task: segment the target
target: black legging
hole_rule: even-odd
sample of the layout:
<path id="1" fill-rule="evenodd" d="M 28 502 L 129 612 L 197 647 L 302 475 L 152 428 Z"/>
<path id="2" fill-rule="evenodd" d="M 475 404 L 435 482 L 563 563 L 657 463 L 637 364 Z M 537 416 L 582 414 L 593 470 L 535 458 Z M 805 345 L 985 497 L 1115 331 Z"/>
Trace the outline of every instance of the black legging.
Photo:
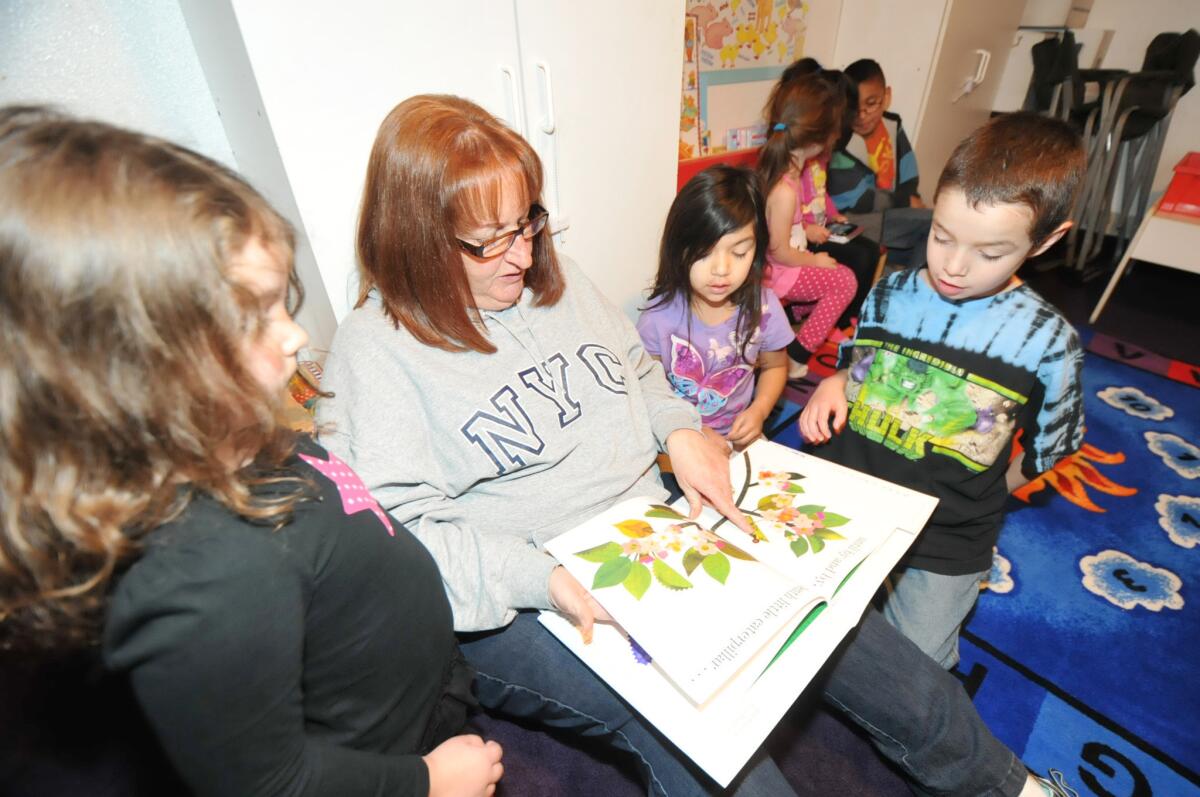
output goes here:
<path id="1" fill-rule="evenodd" d="M 863 302 L 870 289 L 881 252 L 879 244 L 873 240 L 864 237 L 860 235 L 843 244 L 828 242 L 818 246 L 810 246 L 812 252 L 826 252 L 838 262 L 850 268 L 854 274 L 858 283 L 855 295 L 837 323 L 838 328 L 846 328 L 851 317 L 857 317 Z"/>

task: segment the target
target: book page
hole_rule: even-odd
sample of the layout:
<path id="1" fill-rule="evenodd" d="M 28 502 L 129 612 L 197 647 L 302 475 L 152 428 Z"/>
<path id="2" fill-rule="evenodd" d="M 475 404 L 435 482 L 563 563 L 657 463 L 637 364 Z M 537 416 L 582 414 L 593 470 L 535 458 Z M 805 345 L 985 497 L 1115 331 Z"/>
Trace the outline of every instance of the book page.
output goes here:
<path id="1" fill-rule="evenodd" d="M 750 611 L 720 628 L 710 626 L 706 608 L 687 615 L 672 615 L 669 607 L 654 621 L 637 611 L 636 591 L 646 600 L 654 588 L 663 597 L 676 591 L 657 581 L 648 586 L 644 575 L 631 577 L 632 565 L 609 565 L 605 577 L 599 577 L 601 566 L 615 558 L 614 551 L 636 550 L 629 541 L 647 539 L 645 520 L 652 536 L 661 523 L 679 525 L 687 504 L 681 499 L 676 508 L 640 504 L 623 506 L 596 525 L 584 524 L 592 533 L 559 547 L 559 537 L 548 546 L 626 629 L 597 625 L 592 645 L 583 645 L 577 630 L 555 613 L 542 613 L 542 624 L 723 787 L 730 783 L 856 623 L 882 581 L 901 559 L 937 504 L 936 499 L 767 441 L 758 441 L 730 460 L 733 497 L 757 526 L 756 541 L 708 508 L 698 519 L 706 534 L 695 534 L 717 547 L 714 536 L 726 543 L 718 548 L 729 561 L 714 570 L 726 576 L 724 584 L 707 588 L 718 595 L 717 608 L 743 607 L 742 589 L 756 597 L 743 603 Z M 707 655 L 698 666 L 709 665 L 737 640 L 738 662 L 728 662 L 731 674 L 701 702 L 679 679 L 695 672 L 698 665 L 686 657 Z M 773 599 L 799 587 L 804 600 L 793 594 L 790 619 L 759 626 L 752 640 L 740 635 Z M 657 643 L 656 635 L 663 626 L 695 636 L 711 634 L 719 648 L 715 655 Z M 682 544 L 662 561 L 697 585 L 714 579 L 696 559 L 707 546 L 688 556 Z M 795 629 L 818 605 L 821 609 L 787 647 Z M 663 658 L 643 644 L 648 639 L 668 657 Z M 582 571 L 577 562 L 590 558 L 598 560 Z M 756 583 L 730 589 L 745 576 Z M 619 586 L 603 586 L 624 574 Z M 693 585 L 689 598 L 701 594 Z"/>
<path id="2" fill-rule="evenodd" d="M 820 597 L 761 563 L 739 544 L 729 542 L 669 507 L 634 499 L 620 503 L 549 542 L 545 548 L 577 579 L 654 660 L 691 702 L 702 703 L 738 672 L 781 629 L 793 627 Z"/>
<path id="3" fill-rule="evenodd" d="M 786 652 L 771 663 L 791 630 L 784 628 L 703 706 L 692 703 L 647 653 L 630 644 L 629 639 L 613 626 L 597 624 L 591 645 L 584 645 L 576 628 L 554 612 L 542 612 L 541 623 L 685 754 L 724 787 L 732 781 L 822 667 L 849 630 L 854 627 L 878 585 L 907 550 L 915 536 L 897 530 L 865 560 L 847 584 Z"/>
<path id="4" fill-rule="evenodd" d="M 915 535 L 923 528 L 937 503 L 934 498 L 761 439 L 730 459 L 734 500 L 753 522 L 756 532 L 752 538 L 709 509 L 700 517 L 714 532 L 797 583 L 805 585 L 824 598 L 830 597 L 849 573 L 899 527 Z"/>

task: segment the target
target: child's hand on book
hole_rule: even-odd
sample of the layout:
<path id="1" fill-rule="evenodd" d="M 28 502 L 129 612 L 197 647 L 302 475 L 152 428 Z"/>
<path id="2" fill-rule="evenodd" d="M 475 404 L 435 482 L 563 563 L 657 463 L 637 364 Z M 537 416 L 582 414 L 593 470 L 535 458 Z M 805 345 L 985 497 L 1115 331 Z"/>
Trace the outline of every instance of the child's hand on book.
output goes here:
<path id="1" fill-rule="evenodd" d="M 765 418 L 765 413 L 757 407 L 751 404 L 741 413 L 735 419 L 728 434 L 728 440 L 736 448 L 740 450 L 746 447 L 761 435 Z"/>
<path id="2" fill-rule="evenodd" d="M 585 644 L 591 644 L 595 622 L 613 623 L 611 616 L 583 586 L 580 582 L 560 565 L 552 570 L 549 582 L 549 595 L 553 608 L 565 617 L 578 628 Z"/>
<path id="3" fill-rule="evenodd" d="M 804 440 L 811 443 L 824 443 L 831 439 L 834 433 L 840 432 L 846 421 L 848 408 L 845 391 L 848 374 L 844 369 L 821 381 L 801 413 L 799 424 L 799 430 Z M 831 426 L 830 416 L 834 419 Z"/>
<path id="4" fill-rule="evenodd" d="M 733 501 L 729 472 L 729 459 L 708 442 L 702 434 L 690 429 L 677 429 L 668 436 L 666 444 L 676 479 L 689 505 L 689 519 L 696 520 L 706 503 L 748 534 L 753 534 L 749 521 Z"/>
<path id="5" fill-rule="evenodd" d="M 824 226 L 814 224 L 805 226 L 805 233 L 807 240 L 815 245 L 820 245 L 825 243 L 828 239 L 830 235 L 830 231 Z"/>

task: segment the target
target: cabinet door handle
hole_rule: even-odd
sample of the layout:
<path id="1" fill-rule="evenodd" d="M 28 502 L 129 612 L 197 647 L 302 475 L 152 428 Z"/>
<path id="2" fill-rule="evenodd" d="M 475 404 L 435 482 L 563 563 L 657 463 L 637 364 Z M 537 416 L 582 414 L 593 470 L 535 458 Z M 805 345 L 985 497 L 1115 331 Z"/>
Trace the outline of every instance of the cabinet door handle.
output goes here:
<path id="1" fill-rule="evenodd" d="M 552 77 L 549 65 L 544 61 L 535 62 L 535 67 L 542 75 L 544 117 L 541 126 L 541 131 L 546 134 L 553 134 L 556 129 L 556 124 L 553 93 Z"/>
<path id="2" fill-rule="evenodd" d="M 521 86 L 519 78 L 514 68 L 507 64 L 501 64 L 500 70 L 505 79 L 507 87 L 507 94 L 509 115 L 515 130 L 523 137 L 527 136 L 526 128 L 524 103 L 521 93 Z"/>
<path id="3" fill-rule="evenodd" d="M 972 92 L 981 85 L 987 73 L 988 66 L 990 62 L 990 52 L 984 49 L 978 49 L 974 51 L 978 58 L 975 73 L 964 82 L 955 96 L 952 98 L 951 102 L 956 103 L 964 97 Z"/>
<path id="4" fill-rule="evenodd" d="M 981 85 L 986 76 L 991 56 L 989 51 L 985 49 L 976 49 L 975 53 L 979 58 L 973 80 L 976 86 Z"/>

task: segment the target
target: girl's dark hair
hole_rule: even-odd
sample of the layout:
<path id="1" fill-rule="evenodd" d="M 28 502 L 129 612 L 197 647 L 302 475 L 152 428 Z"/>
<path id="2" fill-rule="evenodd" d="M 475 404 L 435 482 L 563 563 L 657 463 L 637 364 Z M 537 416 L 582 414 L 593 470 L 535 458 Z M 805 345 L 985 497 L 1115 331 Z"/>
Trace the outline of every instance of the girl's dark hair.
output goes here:
<path id="1" fill-rule="evenodd" d="M 795 61 L 782 72 L 779 79 L 779 83 L 783 83 L 797 78 L 816 73 L 822 72 L 823 68 L 817 59 L 810 57 L 805 57 Z"/>
<path id="2" fill-rule="evenodd" d="M 723 236 L 752 224 L 756 248 L 751 267 L 744 283 L 729 296 L 738 309 L 736 332 L 742 356 L 753 333 L 759 326 L 762 314 L 761 299 L 768 235 L 766 223 L 764 196 L 758 176 L 748 169 L 718 164 L 697 174 L 680 190 L 669 210 L 661 242 L 658 271 L 645 309 L 649 309 L 671 302 L 679 295 L 691 298 L 690 270 L 694 263 L 709 255 Z"/>
<path id="3" fill-rule="evenodd" d="M 244 361 L 243 347 L 268 321 L 262 301 L 231 276 L 247 244 L 257 242 L 290 267 L 293 231 L 259 194 L 230 170 L 181 146 L 102 123 L 76 120 L 43 107 L 0 107 L 0 648 L 68 649 L 97 643 L 112 577 L 140 553 L 140 538 L 178 516 L 198 492 L 252 521 L 283 524 L 308 489 L 283 466 L 294 450 L 296 436 L 277 421 L 278 394 L 259 383 Z"/>
<path id="4" fill-rule="evenodd" d="M 827 145 L 834 134 L 841 135 L 847 100 L 845 91 L 840 81 L 825 77 L 823 73 L 811 73 L 786 81 L 781 81 L 773 89 L 763 112 L 767 123 L 766 142 L 760 152 L 757 168 L 763 180 L 763 189 L 767 194 L 791 167 L 792 151 L 816 143 Z"/>
<path id="5" fill-rule="evenodd" d="M 857 84 L 848 73 L 837 70 L 822 70 L 819 75 L 820 78 L 830 83 L 832 87 L 842 95 L 843 111 L 842 116 L 841 133 L 837 142 L 831 149 L 837 150 L 845 148 L 853 134 L 853 126 L 857 113 L 859 97 Z"/>
<path id="6" fill-rule="evenodd" d="M 843 149 L 853 134 L 853 123 L 857 112 L 858 100 L 857 77 L 850 71 L 854 64 L 845 71 L 823 68 L 817 59 L 810 57 L 804 57 L 792 63 L 782 72 L 769 100 L 769 104 L 774 98 L 774 93 L 779 91 L 781 86 L 788 82 L 808 76 L 813 76 L 826 82 L 844 97 L 844 106 L 841 136 L 832 149 Z M 856 64 L 868 61 L 863 59 Z"/>

